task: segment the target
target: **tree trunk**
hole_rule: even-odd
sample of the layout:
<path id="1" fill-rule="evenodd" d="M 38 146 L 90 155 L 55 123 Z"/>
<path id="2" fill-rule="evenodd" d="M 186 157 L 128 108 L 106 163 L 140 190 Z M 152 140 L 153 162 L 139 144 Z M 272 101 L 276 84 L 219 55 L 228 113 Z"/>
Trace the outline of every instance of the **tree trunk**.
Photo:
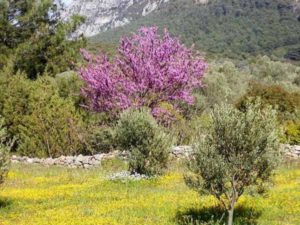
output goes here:
<path id="1" fill-rule="evenodd" d="M 229 210 L 228 211 L 228 225 L 233 225 L 233 221 L 234 207 L 233 207 Z"/>

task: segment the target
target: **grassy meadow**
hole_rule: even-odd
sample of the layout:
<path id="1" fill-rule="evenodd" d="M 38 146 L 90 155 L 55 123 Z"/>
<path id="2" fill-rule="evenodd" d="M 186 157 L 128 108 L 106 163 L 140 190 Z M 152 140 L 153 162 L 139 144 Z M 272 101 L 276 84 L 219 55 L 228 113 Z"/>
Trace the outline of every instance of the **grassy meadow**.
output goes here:
<path id="1" fill-rule="evenodd" d="M 166 175 L 155 179 L 138 181 L 111 181 L 106 179 L 110 174 L 125 169 L 126 165 L 119 161 L 108 161 L 100 168 L 91 170 L 75 169 L 69 169 L 57 167 L 47 167 L 28 165 L 13 165 L 11 169 L 7 180 L 0 190 L 0 225 L 16 224 L 20 225 L 69 224 L 103 224 L 107 225 L 120 224 L 134 225 L 151 224 L 222 224 L 223 212 L 218 206 L 217 202 L 212 196 L 201 196 L 187 187 L 184 182 L 182 166 L 178 165 L 170 170 Z M 235 224 L 282 225 L 300 225 L 300 165 L 294 164 L 286 164 L 279 169 L 273 179 L 274 183 L 268 192 L 261 196 L 246 194 L 239 200 L 235 216 Z"/>

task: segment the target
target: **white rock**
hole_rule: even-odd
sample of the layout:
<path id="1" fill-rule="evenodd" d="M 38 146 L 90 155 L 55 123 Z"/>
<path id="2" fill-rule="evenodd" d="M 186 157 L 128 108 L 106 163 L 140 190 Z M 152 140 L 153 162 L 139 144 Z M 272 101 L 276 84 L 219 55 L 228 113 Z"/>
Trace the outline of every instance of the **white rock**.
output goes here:
<path id="1" fill-rule="evenodd" d="M 138 0 L 140 1 L 127 0 L 70 0 L 64 9 L 61 10 L 61 17 L 67 20 L 74 14 L 78 14 L 84 16 L 86 20 L 84 24 L 78 29 L 76 33 L 77 35 L 83 33 L 87 37 L 95 35 L 103 31 L 117 27 L 122 26 L 131 22 L 134 18 L 143 17 L 157 9 L 159 5 L 160 5 L 169 0 Z"/>
<path id="2" fill-rule="evenodd" d="M 26 162 L 30 164 L 34 163 L 34 160 L 32 158 L 28 158 Z"/>
<path id="3" fill-rule="evenodd" d="M 97 161 L 101 161 L 103 157 L 103 154 L 97 154 L 93 156 Z"/>
<path id="4" fill-rule="evenodd" d="M 55 160 L 51 158 L 47 158 L 47 160 L 46 158 L 44 162 L 45 164 L 46 165 L 54 165 L 55 161 Z"/>

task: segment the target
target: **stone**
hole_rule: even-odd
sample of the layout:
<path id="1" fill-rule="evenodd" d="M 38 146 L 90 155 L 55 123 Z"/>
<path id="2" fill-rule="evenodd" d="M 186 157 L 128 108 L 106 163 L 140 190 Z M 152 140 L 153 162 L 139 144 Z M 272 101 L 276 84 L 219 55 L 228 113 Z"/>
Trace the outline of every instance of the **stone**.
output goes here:
<path id="1" fill-rule="evenodd" d="M 32 160 L 32 164 L 33 163 L 39 164 L 41 160 L 38 158 L 33 158 Z"/>
<path id="2" fill-rule="evenodd" d="M 130 156 L 130 152 L 128 151 L 124 151 L 119 153 L 119 157 L 123 159 L 128 159 Z"/>
<path id="3" fill-rule="evenodd" d="M 74 161 L 75 160 L 73 156 L 69 156 L 65 157 L 65 163 L 68 164 L 72 164 Z"/>
<path id="4" fill-rule="evenodd" d="M 22 157 L 21 156 L 20 161 L 25 162 L 27 162 L 28 158 L 29 157 Z"/>
<path id="5" fill-rule="evenodd" d="M 46 158 L 44 162 L 45 164 L 46 165 L 50 165 L 48 166 L 53 165 L 54 165 L 55 161 L 55 160 L 51 158 L 47 158 L 47 160 Z"/>
<path id="6" fill-rule="evenodd" d="M 31 158 L 29 158 L 25 161 L 30 164 L 34 163 L 34 160 Z"/>
<path id="7" fill-rule="evenodd" d="M 101 161 L 97 160 L 93 157 L 92 157 L 89 162 L 90 165 L 92 165 L 96 166 L 101 164 Z"/>
<path id="8" fill-rule="evenodd" d="M 192 147 L 190 146 L 175 146 L 177 147 L 173 147 L 171 151 L 172 154 L 176 157 L 182 158 L 183 157 L 188 157 L 192 152 Z"/>
<path id="9" fill-rule="evenodd" d="M 123 181 L 130 180 L 138 180 L 147 179 L 154 178 L 152 177 L 151 177 L 144 175 L 136 173 L 132 174 L 128 171 L 122 171 L 117 173 L 116 173 L 109 176 L 108 177 L 109 180 L 119 180 Z"/>
<path id="10" fill-rule="evenodd" d="M 76 161 L 82 162 L 84 160 L 84 156 L 81 154 L 77 156 L 75 160 Z"/>
<path id="11" fill-rule="evenodd" d="M 92 158 L 93 157 L 85 156 L 84 156 L 82 160 L 82 163 L 85 164 L 90 164 L 90 162 Z"/>
<path id="12" fill-rule="evenodd" d="M 82 166 L 82 161 L 81 161 L 76 158 L 74 162 L 74 165 L 78 167 L 78 166 Z"/>
<path id="13" fill-rule="evenodd" d="M 40 164 L 48 166 L 54 165 L 58 165 L 70 168 L 82 168 L 89 169 L 101 165 L 102 160 L 106 160 L 111 159 L 118 157 L 124 160 L 129 159 L 130 153 L 126 151 L 121 152 L 119 151 L 115 151 L 106 154 L 102 153 L 103 154 L 96 154 L 92 156 L 85 156 L 81 155 L 75 156 L 62 156 L 58 158 L 52 159 L 54 158 L 49 158 L 41 159 L 37 158 L 19 157 L 14 155 L 10 158 L 12 163 L 17 163 Z M 177 146 L 172 148 L 170 154 L 177 159 L 180 160 L 191 155 L 193 151 L 191 146 Z M 300 145 L 294 145 L 296 146 L 288 145 L 281 145 L 281 148 L 287 157 L 294 159 L 300 158 Z M 109 179 L 118 179 L 122 178 L 135 179 L 141 179 L 148 178 L 143 175 L 137 174 L 128 174 L 127 170 L 126 173 L 123 170 L 123 172 L 112 175 Z"/>
<path id="14" fill-rule="evenodd" d="M 65 7 L 61 7 L 62 10 L 60 11 L 62 18 L 70 19 L 72 15 L 77 14 L 81 15 L 85 17 L 85 22 L 78 29 L 75 33 L 75 35 L 82 34 L 87 37 L 93 36 L 103 31 L 128 24 L 134 19 L 140 18 L 147 15 L 152 12 L 158 9 L 161 4 L 169 0 L 141 0 L 137 1 L 127 0 L 73 0 L 68 2 Z"/>
<path id="15" fill-rule="evenodd" d="M 93 156 L 95 160 L 100 161 L 102 160 L 103 156 L 103 154 L 97 154 Z"/>
<path id="16" fill-rule="evenodd" d="M 89 164 L 83 164 L 83 168 L 88 169 L 89 169 L 93 167 Z"/>

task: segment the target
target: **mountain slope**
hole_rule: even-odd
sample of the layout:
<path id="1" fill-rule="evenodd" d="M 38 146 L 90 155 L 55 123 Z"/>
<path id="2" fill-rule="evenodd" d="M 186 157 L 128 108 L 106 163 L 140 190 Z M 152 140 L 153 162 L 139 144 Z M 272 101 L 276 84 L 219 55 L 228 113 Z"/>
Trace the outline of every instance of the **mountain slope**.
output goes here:
<path id="1" fill-rule="evenodd" d="M 188 45 L 194 44 L 200 49 L 209 53 L 220 54 L 224 55 L 228 57 L 239 58 L 245 57 L 250 54 L 271 54 L 275 49 L 280 48 L 285 49 L 279 54 L 283 55 L 287 52 L 288 46 L 296 46 L 300 45 L 300 23 L 299 2 L 295 0 L 211 0 L 206 4 L 199 4 L 200 0 L 173 0 L 162 5 L 157 11 L 152 13 L 145 17 L 140 18 L 125 26 L 107 32 L 101 33 L 91 39 L 91 44 L 95 44 L 103 42 L 115 42 L 123 35 L 135 31 L 138 27 L 146 25 L 155 25 L 162 28 L 166 27 L 174 34 L 180 37 L 182 41 Z"/>
<path id="2" fill-rule="evenodd" d="M 70 0 L 68 4 L 64 8 L 62 12 L 62 17 L 68 19 L 74 14 L 78 14 L 84 16 L 86 19 L 86 21 L 77 31 L 78 34 L 82 33 L 86 36 L 92 36 L 97 34 L 103 31 L 107 30 L 127 24 L 141 17 L 145 16 L 154 11 L 163 3 L 169 0 Z"/>

